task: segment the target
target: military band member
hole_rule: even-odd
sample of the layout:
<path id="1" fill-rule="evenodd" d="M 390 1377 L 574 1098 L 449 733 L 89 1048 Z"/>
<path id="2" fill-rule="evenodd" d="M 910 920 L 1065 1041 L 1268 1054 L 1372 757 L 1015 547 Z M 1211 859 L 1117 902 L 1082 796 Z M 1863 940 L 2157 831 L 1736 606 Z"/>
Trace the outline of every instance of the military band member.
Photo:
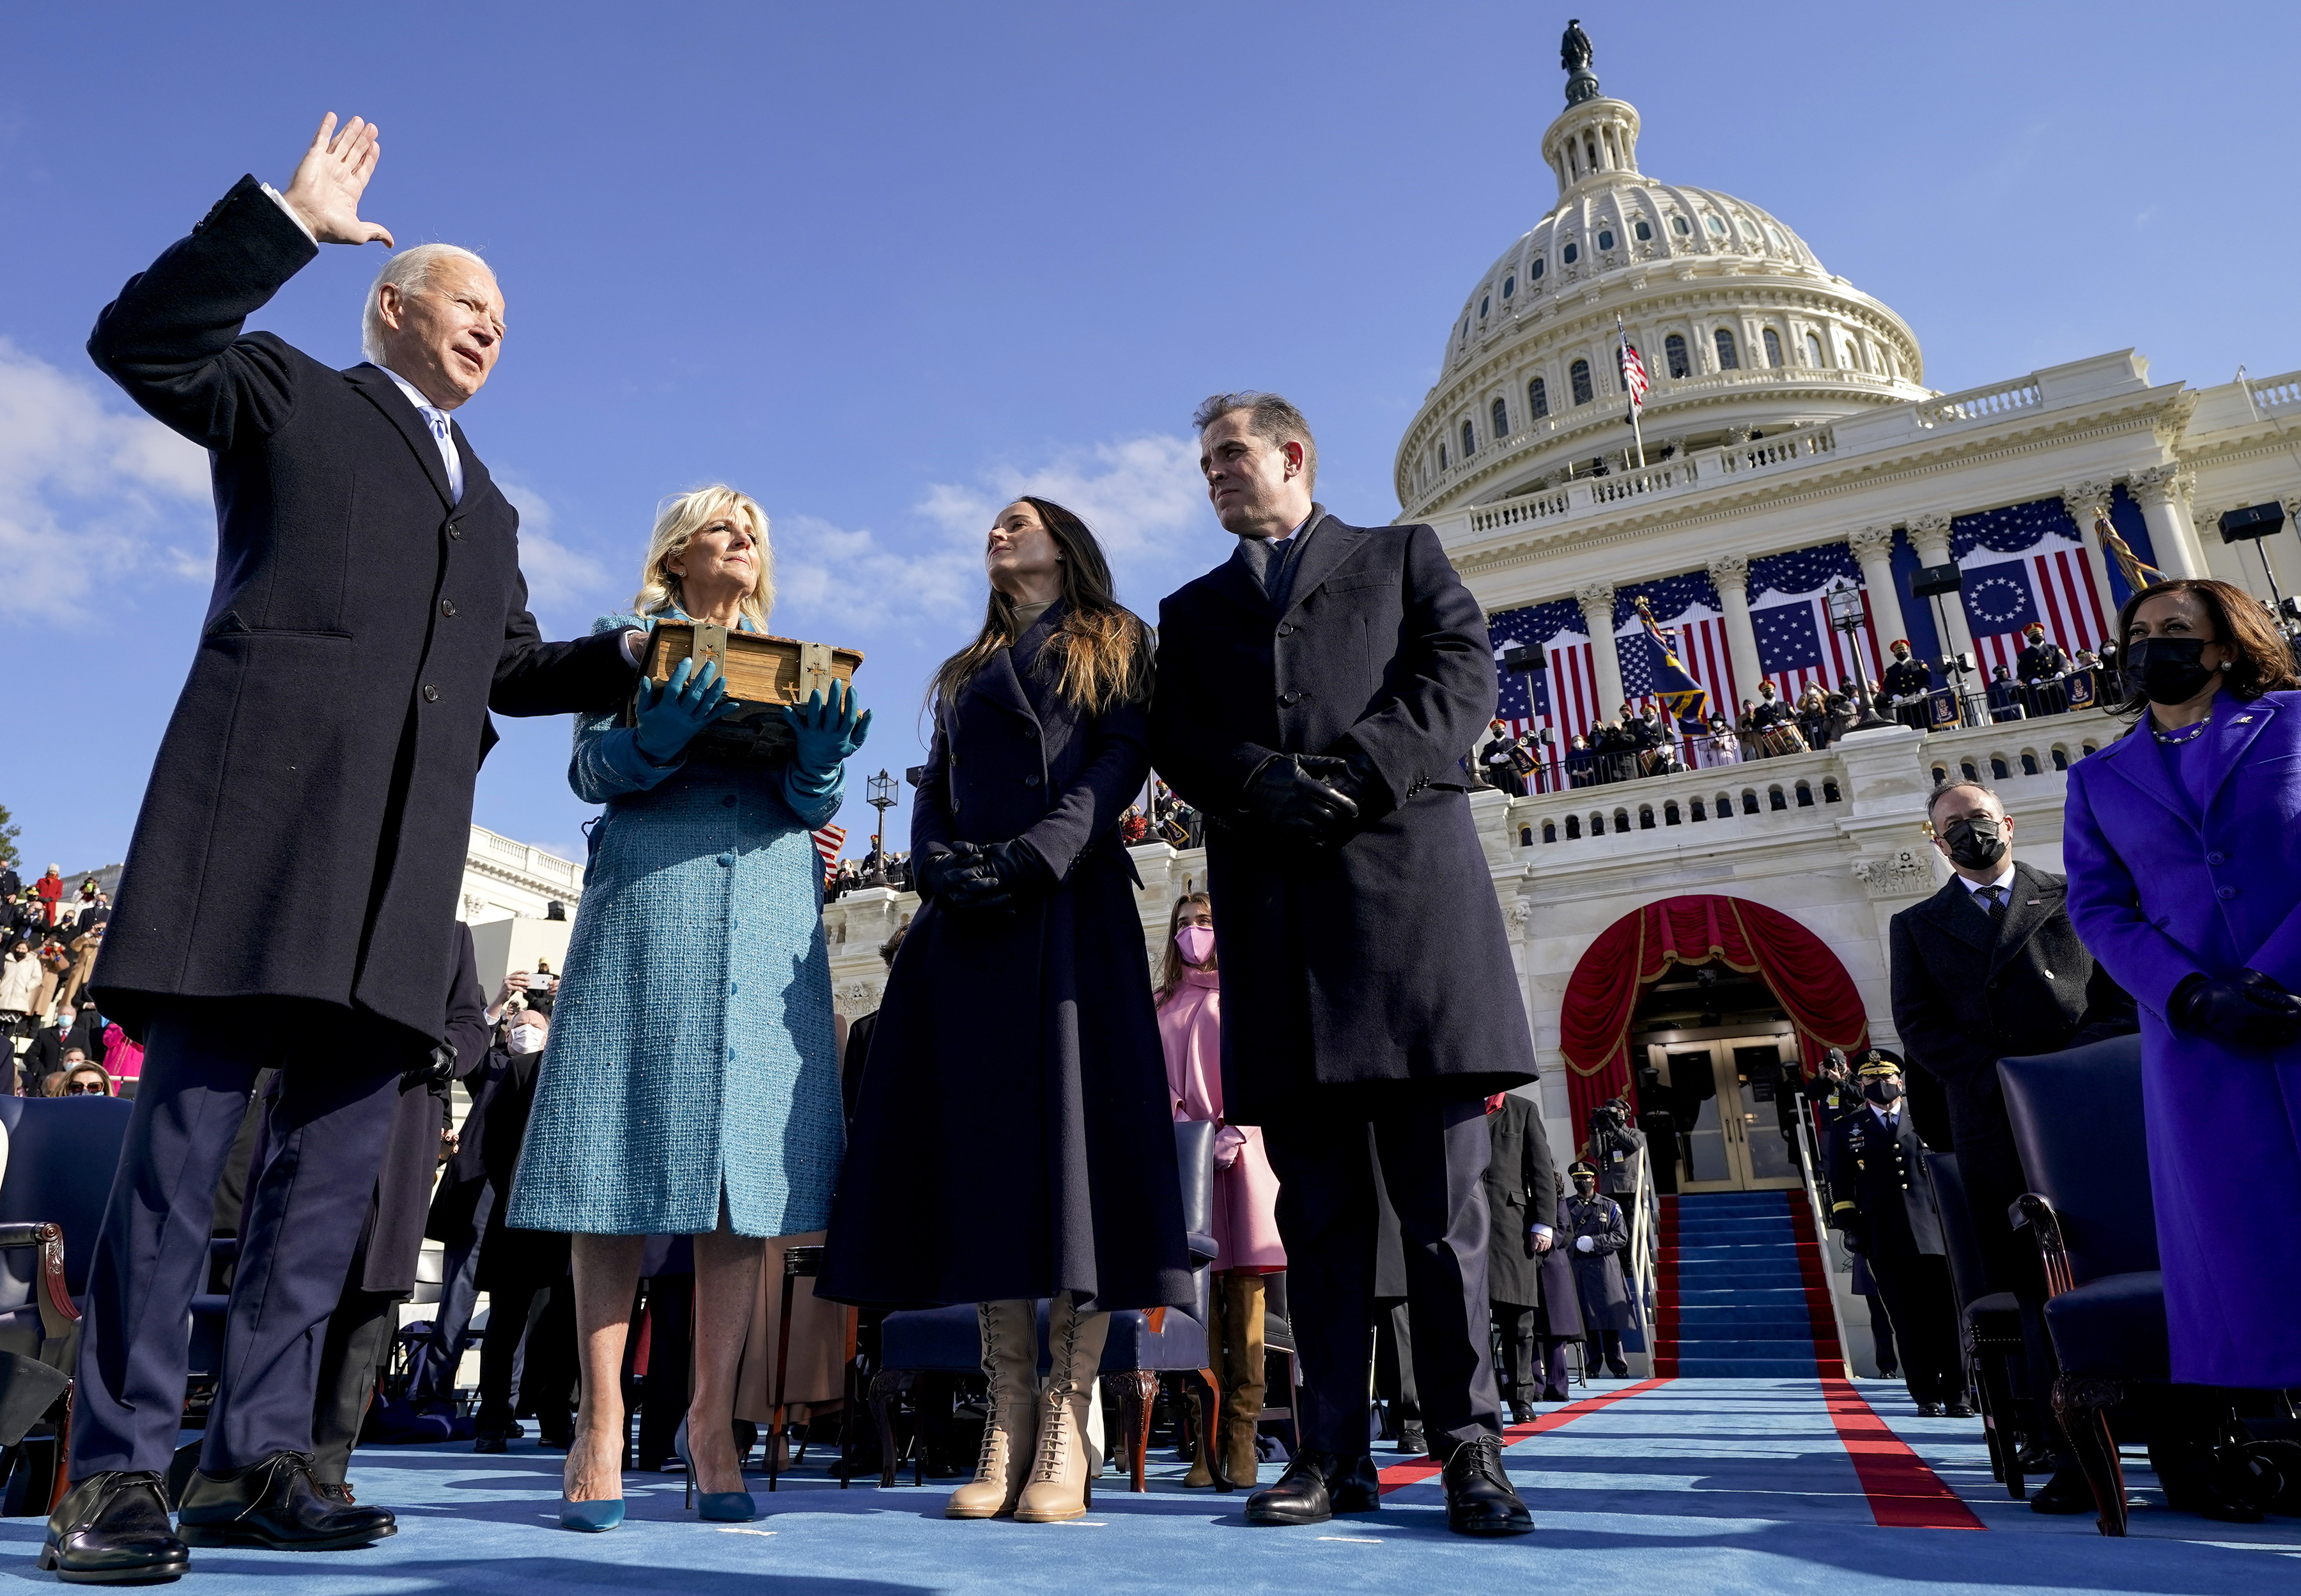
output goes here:
<path id="1" fill-rule="evenodd" d="M 1498 719 L 1490 723 L 1491 739 L 1479 751 L 1478 765 L 1486 780 L 1495 788 L 1514 797 L 1526 797 L 1526 784 L 1516 765 L 1514 758 L 1516 745 L 1504 722 Z"/>
<path id="2" fill-rule="evenodd" d="M 1598 1191 L 1599 1173 L 1589 1161 L 1578 1160 L 1569 1166 L 1575 1191 L 1565 1199 L 1564 1215 L 1569 1230 L 1564 1243 L 1570 1250 L 1584 1327 L 1586 1374 L 1594 1373 L 1601 1359 L 1615 1377 L 1627 1377 L 1629 1371 L 1621 1347 L 1621 1333 L 1630 1324 L 1629 1298 L 1619 1255 L 1629 1246 L 1628 1224 L 1621 1205 Z"/>
<path id="3" fill-rule="evenodd" d="M 1895 708 L 1896 720 L 1918 731 L 1928 730 L 1929 716 L 1926 700 L 1936 686 L 1930 664 L 1913 656 L 1907 639 L 1895 639 L 1891 645 L 1892 663 L 1887 665 L 1882 674 L 1881 691 L 1887 703 Z"/>
<path id="4" fill-rule="evenodd" d="M 1750 723 L 1753 731 L 1761 733 L 1777 725 L 1789 723 L 1793 718 L 1791 710 L 1778 698 L 1775 686 L 1770 680 L 1761 681 L 1759 688 L 1760 700 L 1750 709 Z"/>
<path id="5" fill-rule="evenodd" d="M 1920 1161 L 1924 1149 L 1905 1105 L 1901 1061 L 1892 1053 L 1874 1049 L 1865 1053 L 1858 1073 L 1866 1101 L 1863 1110 L 1841 1122 L 1832 1133 L 1828 1158 L 1832 1226 L 1843 1232 L 1848 1249 L 1866 1259 L 1895 1327 L 1906 1382 L 1920 1416 L 1969 1417 L 1954 1310 L 1939 1215 Z"/>

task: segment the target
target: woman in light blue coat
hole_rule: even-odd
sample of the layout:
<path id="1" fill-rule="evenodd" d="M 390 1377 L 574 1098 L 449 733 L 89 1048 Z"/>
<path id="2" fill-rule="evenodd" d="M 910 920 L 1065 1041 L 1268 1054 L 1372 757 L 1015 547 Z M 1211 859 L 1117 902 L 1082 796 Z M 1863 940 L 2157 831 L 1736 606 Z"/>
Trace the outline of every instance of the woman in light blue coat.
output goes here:
<path id="1" fill-rule="evenodd" d="M 790 762 L 772 767 L 728 764 L 690 753 L 690 741 L 729 706 L 717 667 L 680 664 L 669 682 L 643 691 L 634 726 L 623 727 L 614 706 L 579 719 L 569 779 L 578 796 L 607 806 L 593 829 L 593 850 L 509 1209 L 512 1227 L 571 1233 L 583 1378 L 578 1432 L 565 1465 L 564 1524 L 602 1530 L 620 1521 L 624 1420 L 620 1387 L 625 1327 L 646 1236 L 693 1234 L 698 1278 L 694 1387 L 687 1426 L 691 1476 L 707 1517 L 747 1518 L 753 1513 L 731 1437 L 734 1382 L 766 1238 L 824 1228 L 843 1152 L 842 1110 L 827 956 L 821 923 L 822 866 L 811 833 L 837 813 L 843 795 L 843 762 L 863 741 L 869 718 L 843 689 L 785 712 L 797 742 Z M 633 613 L 601 617 L 594 630 L 693 619 L 761 631 L 773 597 L 766 516 L 748 496 L 717 485 L 674 497 L 658 516 Z"/>

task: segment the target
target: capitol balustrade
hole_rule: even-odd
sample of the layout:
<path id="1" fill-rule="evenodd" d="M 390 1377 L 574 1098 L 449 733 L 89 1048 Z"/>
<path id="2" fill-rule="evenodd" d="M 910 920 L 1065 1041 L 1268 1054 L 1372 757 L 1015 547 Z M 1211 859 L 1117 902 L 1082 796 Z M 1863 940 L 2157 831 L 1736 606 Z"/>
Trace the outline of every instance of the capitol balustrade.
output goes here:
<path id="1" fill-rule="evenodd" d="M 1587 477 L 1485 506 L 1474 506 L 1468 514 L 1472 531 L 1485 532 L 1571 518 L 1577 511 L 1608 514 L 1627 500 L 1686 492 L 1700 485 L 1803 462 L 1836 450 L 1834 426 L 1821 423 L 1747 442 L 1703 449 L 1640 469 Z"/>

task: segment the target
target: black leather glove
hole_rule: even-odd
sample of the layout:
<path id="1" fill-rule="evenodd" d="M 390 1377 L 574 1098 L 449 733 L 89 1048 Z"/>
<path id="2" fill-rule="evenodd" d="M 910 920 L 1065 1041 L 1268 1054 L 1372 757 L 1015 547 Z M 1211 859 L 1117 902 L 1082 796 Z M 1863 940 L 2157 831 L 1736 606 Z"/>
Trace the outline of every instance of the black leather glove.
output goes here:
<path id="1" fill-rule="evenodd" d="M 2301 1039 L 2301 998 L 2287 991 L 2269 976 L 2244 968 L 2230 978 L 2217 979 L 2193 973 L 2177 987 L 2168 1006 L 2173 1024 L 2230 1045 L 2256 1049 L 2283 1047 Z"/>
<path id="2" fill-rule="evenodd" d="M 1867 1223 L 1858 1214 L 1849 1214 L 1840 1228 L 1843 1240 L 1849 1254 L 1860 1256 L 1866 1252 L 1868 1235 Z"/>
<path id="3" fill-rule="evenodd" d="M 1319 777 L 1326 773 L 1340 774 L 1347 768 L 1344 761 L 1323 756 L 1278 756 L 1266 762 L 1246 788 L 1241 801 L 1247 813 L 1281 838 L 1320 849 L 1337 846 L 1351 833 L 1359 815 L 1358 806 L 1351 798 Z"/>
<path id="4" fill-rule="evenodd" d="M 1025 839 L 1019 838 L 983 847 L 978 853 L 972 884 L 961 884 L 956 900 L 959 907 L 1006 907 L 1017 898 L 1045 894 L 1059 884 L 1052 870 L 1036 847 Z"/>
<path id="5" fill-rule="evenodd" d="M 941 901 L 950 901 L 958 895 L 979 884 L 982 867 L 978 846 L 966 841 L 953 844 L 949 850 L 922 855 L 916 864 L 916 873 L 919 885 L 925 897 Z"/>

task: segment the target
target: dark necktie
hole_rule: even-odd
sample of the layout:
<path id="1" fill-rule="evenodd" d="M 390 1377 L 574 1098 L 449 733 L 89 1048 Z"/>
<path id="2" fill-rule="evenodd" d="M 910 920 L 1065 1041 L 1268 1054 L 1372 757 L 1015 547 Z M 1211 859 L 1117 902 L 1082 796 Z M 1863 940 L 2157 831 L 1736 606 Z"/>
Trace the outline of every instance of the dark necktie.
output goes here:
<path id="1" fill-rule="evenodd" d="M 2002 924 L 2007 912 L 2008 899 L 2006 888 L 1993 886 L 1980 890 L 1987 901 L 1988 913 L 1994 923 Z"/>
<path id="2" fill-rule="evenodd" d="M 1275 547 L 1272 540 L 1266 538 L 1242 537 L 1239 541 L 1241 557 L 1267 596 L 1271 594 L 1280 568 L 1284 563 L 1284 551 Z"/>

